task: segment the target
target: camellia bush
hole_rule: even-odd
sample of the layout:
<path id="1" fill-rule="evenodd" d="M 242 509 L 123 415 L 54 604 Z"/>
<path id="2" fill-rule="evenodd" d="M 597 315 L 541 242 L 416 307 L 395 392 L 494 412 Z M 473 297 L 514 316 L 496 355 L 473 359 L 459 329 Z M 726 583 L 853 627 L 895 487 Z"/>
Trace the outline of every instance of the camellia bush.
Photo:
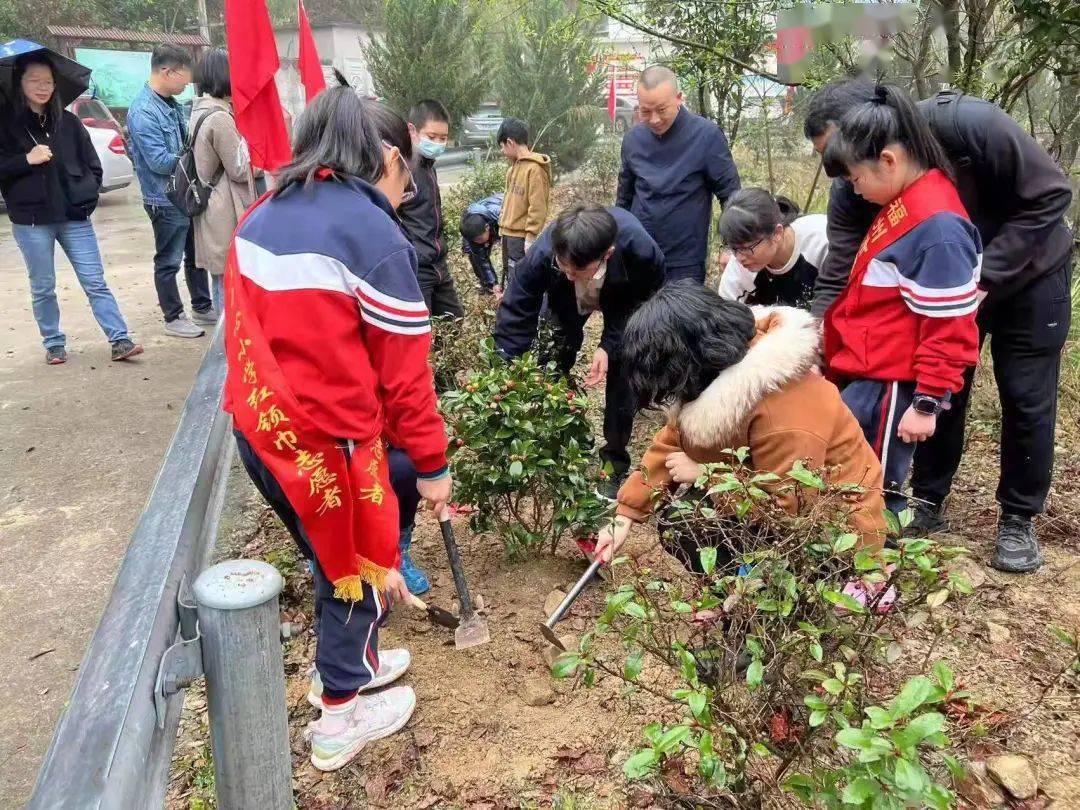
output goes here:
<path id="1" fill-rule="evenodd" d="M 955 593 L 971 593 L 969 582 L 945 571 L 945 561 L 964 552 L 922 539 L 899 540 L 899 547 L 876 554 L 863 549 L 848 528 L 854 487 L 833 485 L 826 476 L 797 465 L 785 478 L 744 468 L 745 450 L 729 465 L 710 465 L 691 500 L 666 494 L 657 505 L 661 531 L 693 540 L 704 572 L 670 583 L 634 560 L 621 559 L 628 576 L 610 597 L 593 631 L 582 637 L 580 649 L 557 658 L 553 671 L 557 677 L 577 676 L 588 687 L 601 677 L 620 678 L 646 715 L 665 703 L 674 710 L 675 722 L 650 722 L 643 730 L 645 744 L 624 763 L 629 779 L 650 779 L 689 806 L 755 807 L 772 791 L 785 790 L 810 807 L 954 807 L 956 798 L 944 785 L 947 772 L 962 769 L 947 753 L 945 705 L 966 698 L 943 663 L 890 689 L 887 670 L 902 654 L 893 632 L 904 626 L 936 622 L 935 610 Z M 794 518 L 775 502 L 778 489 L 792 489 L 802 507 Z"/>
<path id="2" fill-rule="evenodd" d="M 485 366 L 469 374 L 462 389 L 445 393 L 440 402 L 452 431 L 451 450 L 456 499 L 477 507 L 470 517 L 474 531 L 498 531 L 512 554 L 546 547 L 553 551 L 561 539 L 568 534 L 581 537 L 593 534 L 610 507 L 593 492 L 597 475 L 587 396 L 573 391 L 569 379 L 556 372 L 554 365 L 540 366 L 532 352 L 508 362 L 499 357 L 490 338 L 478 347 Z"/>

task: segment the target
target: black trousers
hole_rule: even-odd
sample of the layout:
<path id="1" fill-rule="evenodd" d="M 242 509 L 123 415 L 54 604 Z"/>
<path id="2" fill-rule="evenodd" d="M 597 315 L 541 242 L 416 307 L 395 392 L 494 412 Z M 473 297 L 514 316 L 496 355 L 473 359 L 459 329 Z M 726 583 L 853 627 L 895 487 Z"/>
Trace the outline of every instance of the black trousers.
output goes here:
<path id="1" fill-rule="evenodd" d="M 626 475 L 630 467 L 630 458 L 627 447 L 631 438 L 637 405 L 629 386 L 628 379 L 617 352 L 609 353 L 608 371 L 605 381 L 605 406 L 603 420 L 603 434 L 605 442 L 599 453 L 602 462 L 611 466 L 613 476 L 621 478 Z M 559 352 L 557 357 L 558 367 L 565 373 L 569 373 L 575 362 L 584 338 L 584 327 L 589 315 L 579 315 L 575 304 L 572 310 L 552 307 L 547 310 L 545 316 L 553 322 L 556 328 Z"/>
<path id="2" fill-rule="evenodd" d="M 525 257 L 525 237 L 502 236 L 502 273 L 501 284 L 504 290 L 508 289 L 509 282 L 517 262 Z"/>
<path id="3" fill-rule="evenodd" d="M 432 317 L 446 317 L 459 318 L 463 317 L 464 312 L 456 291 L 452 277 L 445 262 L 435 266 L 428 266 L 422 265 L 418 267 L 417 278 L 426 305 Z"/>
<path id="4" fill-rule="evenodd" d="M 1071 327 L 1071 260 L 1056 271 L 1041 278 L 1004 300 L 985 302 L 978 315 L 981 339 L 989 339 L 992 359 L 1002 412 L 1000 452 L 1000 475 L 996 497 L 1004 513 L 1031 516 L 1042 513 L 1052 477 L 1059 375 L 1062 349 Z M 964 448 L 965 417 L 969 403 L 974 369 L 967 372 L 964 389 L 952 399 L 952 409 L 939 416 L 935 435 L 916 449 L 912 478 L 912 495 L 939 506 L 949 494 Z"/>
<path id="5" fill-rule="evenodd" d="M 704 283 L 706 276 L 706 268 L 705 264 L 667 268 L 667 281 L 671 282 L 686 279 L 694 280 L 700 283 Z"/>

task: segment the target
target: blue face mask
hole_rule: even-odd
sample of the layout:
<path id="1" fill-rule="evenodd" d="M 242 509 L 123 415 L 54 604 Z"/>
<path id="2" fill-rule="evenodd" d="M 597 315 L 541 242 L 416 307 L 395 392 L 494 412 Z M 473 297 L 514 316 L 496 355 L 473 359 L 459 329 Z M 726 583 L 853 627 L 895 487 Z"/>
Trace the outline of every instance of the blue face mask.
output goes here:
<path id="1" fill-rule="evenodd" d="M 422 156 L 429 159 L 434 159 L 443 153 L 446 147 L 445 143 L 438 143 L 421 137 L 418 148 Z"/>

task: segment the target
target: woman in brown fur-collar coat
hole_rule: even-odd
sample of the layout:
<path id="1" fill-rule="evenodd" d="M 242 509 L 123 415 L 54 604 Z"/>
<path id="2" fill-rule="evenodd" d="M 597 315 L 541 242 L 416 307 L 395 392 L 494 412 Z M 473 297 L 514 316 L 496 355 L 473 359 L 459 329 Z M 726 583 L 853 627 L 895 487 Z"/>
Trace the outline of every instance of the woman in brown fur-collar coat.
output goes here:
<path id="1" fill-rule="evenodd" d="M 749 447 L 748 467 L 781 476 L 771 487 L 779 504 L 794 514 L 799 506 L 796 495 L 785 476 L 800 459 L 808 469 L 828 468 L 833 484 L 852 483 L 865 489 L 855 497 L 850 522 L 863 547 L 881 548 L 885 531 L 881 465 L 835 386 L 815 371 L 819 355 L 819 331 L 815 319 L 804 311 L 787 307 L 753 310 L 743 304 L 722 299 L 714 292 L 696 283 L 675 282 L 664 287 L 635 313 L 625 329 L 621 360 L 632 373 L 630 383 L 643 405 L 668 408 L 668 423 L 657 433 L 637 470 L 619 490 L 617 518 L 602 531 L 595 552 L 607 561 L 622 544 L 632 524 L 648 520 L 658 489 L 697 481 L 703 464 L 731 460 L 730 450 Z M 686 553 L 676 553 L 686 563 Z"/>

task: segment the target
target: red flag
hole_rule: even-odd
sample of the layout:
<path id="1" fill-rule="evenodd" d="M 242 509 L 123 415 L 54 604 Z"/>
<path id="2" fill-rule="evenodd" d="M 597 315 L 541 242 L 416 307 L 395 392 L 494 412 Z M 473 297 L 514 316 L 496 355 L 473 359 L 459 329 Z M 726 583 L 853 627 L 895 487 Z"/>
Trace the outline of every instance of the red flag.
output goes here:
<path id="1" fill-rule="evenodd" d="M 229 56 L 234 113 L 238 129 L 248 142 L 253 165 L 268 171 L 275 171 L 291 159 L 291 150 L 280 100 L 274 78 L 280 65 L 270 17 L 264 0 L 225 0 L 226 37 Z"/>
<path id="2" fill-rule="evenodd" d="M 610 121 L 614 122 L 616 115 L 616 67 L 612 65 L 609 71 L 610 76 L 609 81 L 609 93 L 607 105 L 607 110 Z"/>
<path id="3" fill-rule="evenodd" d="M 305 99 L 309 104 L 318 93 L 326 89 L 325 78 L 308 18 L 304 5 L 303 0 L 298 0 L 298 18 L 299 52 L 298 65 L 301 81 L 305 89 Z"/>

